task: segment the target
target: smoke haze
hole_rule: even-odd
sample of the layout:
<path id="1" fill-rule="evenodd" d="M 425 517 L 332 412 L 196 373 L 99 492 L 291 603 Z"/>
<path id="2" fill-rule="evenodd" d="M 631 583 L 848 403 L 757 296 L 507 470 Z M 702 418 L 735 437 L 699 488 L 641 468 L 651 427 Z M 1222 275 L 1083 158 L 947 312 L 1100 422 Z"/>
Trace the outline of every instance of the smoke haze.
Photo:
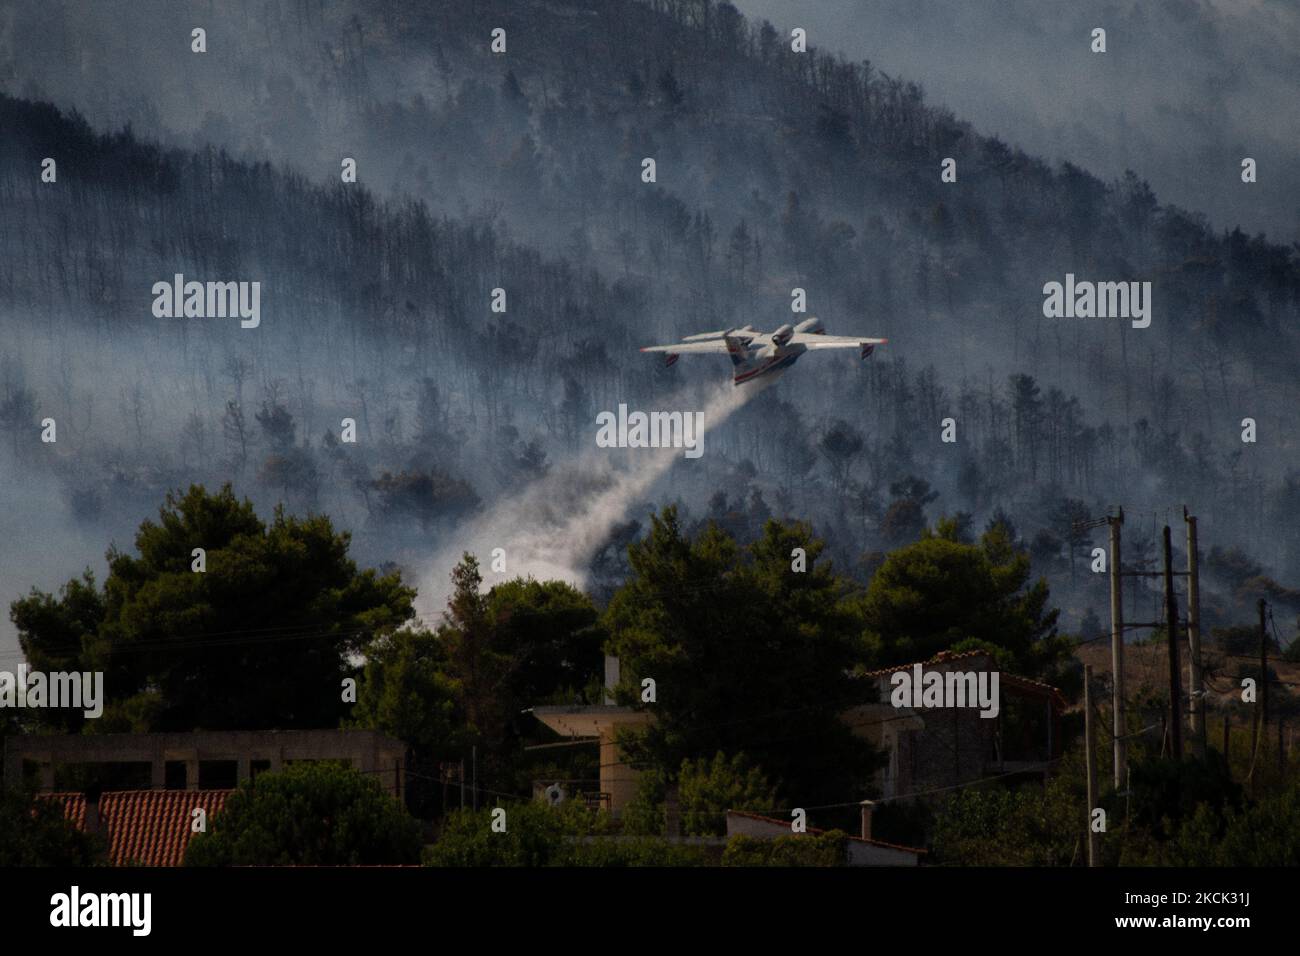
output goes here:
<path id="1" fill-rule="evenodd" d="M 1234 223 L 1289 239 L 1296 223 L 1297 12 L 1280 3 L 806 2 L 739 0 L 741 11 L 771 18 L 782 31 L 768 47 L 717 3 L 705 36 L 694 4 L 580 0 L 482 0 L 478 3 L 104 0 L 95 4 L 14 0 L 0 7 L 0 324 L 0 592 L 5 602 L 102 565 L 108 543 L 125 549 L 171 488 L 231 481 L 260 511 L 323 512 L 350 534 L 359 563 L 401 570 L 435 620 L 453 563 L 474 550 L 490 583 L 491 548 L 506 548 L 508 572 L 616 585 L 617 573 L 586 566 L 608 529 L 671 500 L 744 536 L 770 516 L 808 519 L 849 574 L 906 537 L 884 533 L 898 493 L 926 482 L 922 520 L 964 512 L 976 531 L 999 510 L 1011 514 L 1068 623 L 1107 603 L 1077 563 L 1091 541 L 1065 543 L 1072 515 L 1096 516 L 1119 502 L 1145 525 L 1183 501 L 1200 514 L 1207 544 L 1239 545 L 1287 582 L 1300 575 L 1296 336 L 1300 283 L 1294 248 L 1228 232 Z M 889 337 L 869 363 L 836 352 L 805 357 L 777 387 L 708 401 L 690 389 L 725 378 L 721 360 L 684 361 L 669 370 L 635 349 L 702 330 L 789 322 L 796 287 L 831 334 Z M 697 462 L 669 450 L 596 451 L 594 415 L 624 402 L 632 409 L 707 408 L 708 453 Z M 178 272 L 200 280 L 261 280 L 263 324 L 253 331 L 226 320 L 153 318 L 149 289 Z M 1152 328 L 1111 321 L 1045 319 L 1041 289 L 1065 276 L 1153 282 Z M 812 47 L 872 60 L 872 72 L 789 54 L 788 28 L 806 26 Z M 484 39 L 498 22 L 511 31 L 510 56 L 491 56 Z M 960 157 L 959 183 L 940 182 L 938 157 Z M 38 182 L 41 158 L 59 156 L 59 185 Z M 58 418 L 59 444 L 40 445 L 38 421 Z M 1240 183 L 1242 155 L 1259 160 L 1260 182 Z M 1088 53 L 1089 31 L 1107 27 L 1108 53 Z M 208 53 L 189 52 L 194 26 L 208 27 Z M 0 654 L 17 655 L 15 632 L 2 620 Z M 343 418 L 357 421 L 358 444 L 338 445 Z M 658 182 L 641 182 L 641 158 L 658 157 Z M 341 158 L 357 159 L 358 182 L 340 183 Z M 1241 443 L 1245 416 L 1258 422 L 1259 443 Z M 488 307 L 496 287 L 510 293 L 507 313 Z M 950 415 L 959 440 L 939 439 Z"/>
<path id="2" fill-rule="evenodd" d="M 1300 76 L 1300 7 L 1284 0 L 1165 0 L 1156 4 L 1103 0 L 969 0 L 955 3 L 938 0 L 734 0 L 745 15 L 768 19 L 786 35 L 797 25 L 808 30 L 808 42 L 856 60 L 867 59 L 891 76 L 920 83 L 933 101 L 946 106 L 984 132 L 1051 160 L 1067 160 L 1106 178 L 1117 178 L 1128 168 L 1149 181 L 1163 200 L 1206 213 L 1219 228 L 1240 227 L 1287 241 L 1300 240 L 1300 150 L 1293 132 L 1300 127 L 1300 99 L 1282 78 Z M 1239 178 L 1242 157 L 1256 158 L 1261 172 L 1257 183 L 1243 188 Z M 1107 53 L 1094 55 L 1089 48 L 1092 29 L 1107 30 Z"/>
<path id="3" fill-rule="evenodd" d="M 607 540 L 611 529 L 650 494 L 656 483 L 674 467 L 689 468 L 695 464 L 679 448 L 595 449 L 592 425 L 592 449 L 528 487 L 519 495 L 494 504 L 485 516 L 457 534 L 457 543 L 437 556 L 421 583 L 417 609 L 425 620 L 436 620 L 450 598 L 450 572 L 465 551 L 478 556 L 486 590 L 499 578 L 532 577 L 538 580 L 563 580 L 581 589 L 586 586 L 591 557 Z M 772 383 L 761 379 L 739 388 L 729 383 L 713 388 L 689 387 L 655 404 L 655 410 L 702 410 L 704 431 L 695 437 L 699 443 Z M 493 573 L 490 565 L 495 548 L 505 550 L 505 573 Z"/>

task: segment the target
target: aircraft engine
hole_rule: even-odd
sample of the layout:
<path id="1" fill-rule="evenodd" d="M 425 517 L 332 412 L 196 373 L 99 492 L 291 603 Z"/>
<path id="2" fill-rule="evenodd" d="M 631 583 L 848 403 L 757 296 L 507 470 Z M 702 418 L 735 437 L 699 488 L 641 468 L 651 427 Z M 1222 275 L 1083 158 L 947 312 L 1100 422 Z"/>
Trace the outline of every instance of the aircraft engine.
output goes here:
<path id="1" fill-rule="evenodd" d="M 792 337 L 794 330 L 790 324 L 785 324 L 774 331 L 772 335 L 772 340 L 775 345 L 782 346 L 786 344 Z"/>

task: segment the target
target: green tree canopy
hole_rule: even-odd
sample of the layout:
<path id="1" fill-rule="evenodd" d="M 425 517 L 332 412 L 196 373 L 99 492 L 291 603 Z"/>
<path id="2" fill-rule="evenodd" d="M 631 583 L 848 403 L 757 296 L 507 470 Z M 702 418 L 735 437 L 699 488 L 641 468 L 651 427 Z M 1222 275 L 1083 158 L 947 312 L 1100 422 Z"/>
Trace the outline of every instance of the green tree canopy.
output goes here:
<path id="1" fill-rule="evenodd" d="M 1281 792 L 1265 796 L 1256 803 L 1239 810 L 1228 807 L 1221 818 L 1217 809 L 1210 802 L 1198 805 L 1192 818 L 1186 822 L 1170 854 L 1173 865 L 1236 867 L 1300 867 L 1300 785 L 1294 784 Z"/>
<path id="2" fill-rule="evenodd" d="M 518 579 L 502 583 L 483 594 L 481 573 L 476 557 L 466 554 L 452 573 L 453 590 L 444 619 L 436 633 L 446 651 L 446 672 L 455 683 L 460 704 L 472 735 L 488 745 L 509 735 L 521 736 L 533 729 L 531 721 L 526 727 L 516 721 L 522 710 L 539 703 L 576 697 L 600 673 L 603 632 L 598 626 L 598 613 L 587 596 L 564 582 Z"/>
<path id="3" fill-rule="evenodd" d="M 185 866 L 356 865 L 390 865 L 418 863 L 422 847 L 418 825 L 395 799 L 383 791 L 378 781 L 353 769 L 326 763 L 299 763 L 280 773 L 259 775 L 231 795 L 222 811 L 210 821 L 208 832 L 194 836 L 186 852 Z"/>
<path id="4" fill-rule="evenodd" d="M 427 631 L 400 630 L 377 641 L 369 649 L 350 723 L 357 727 L 377 729 L 404 742 L 416 752 L 433 753 L 454 749 L 463 743 L 465 737 L 457 704 L 458 686 L 446 673 L 447 653 L 441 639 Z"/>
<path id="5" fill-rule="evenodd" d="M 585 594 L 562 582 L 518 579 L 498 584 L 485 594 L 477 559 L 467 553 L 452 573 L 453 590 L 444 618 L 434 633 L 402 629 L 370 645 L 351 724 L 379 729 L 411 745 L 413 765 L 435 775 L 439 760 L 470 759 L 470 745 L 478 746 L 479 776 L 489 788 L 512 789 L 532 779 L 522 753 L 524 742 L 550 736 L 547 730 L 523 712 L 534 705 L 575 699 L 599 680 L 603 639 L 596 610 Z M 412 799 L 427 810 L 429 796 L 419 784 Z"/>
<path id="6" fill-rule="evenodd" d="M 684 760 L 676 779 L 683 834 L 690 836 L 719 836 L 726 833 L 726 810 L 743 810 L 770 812 L 776 804 L 777 794 L 760 769 L 751 765 L 745 755 L 738 754 L 730 758 L 719 751 L 710 759 Z M 661 834 L 665 831 L 666 817 L 665 793 L 668 785 L 665 775 L 654 770 L 641 774 L 637 795 L 623 813 L 624 832 Z"/>
<path id="7" fill-rule="evenodd" d="M 624 742 L 629 756 L 676 778 L 684 760 L 744 751 L 788 797 L 810 803 L 849 799 L 870 776 L 873 751 L 839 719 L 849 705 L 861 702 L 863 690 L 848 676 L 854 661 L 854 621 L 843 600 L 848 587 L 826 563 L 817 563 L 823 546 L 804 525 L 768 521 L 759 540 L 743 549 L 712 521 L 692 540 L 683 535 L 675 507 L 653 517 L 649 535 L 628 547 L 632 575 L 612 599 L 606 614 L 611 646 L 622 662 L 621 701 L 639 703 L 643 677 L 657 682 L 654 724 Z M 794 571 L 792 552 L 799 547 L 806 553 L 806 570 Z"/>
<path id="8" fill-rule="evenodd" d="M 82 577 L 72 579 L 60 588 L 58 597 L 33 589 L 30 595 L 11 603 L 10 618 L 18 630 L 20 643 L 29 664 L 34 671 L 47 672 L 76 671 L 95 648 L 99 627 L 106 614 L 104 595 L 97 587 L 92 573 L 88 569 Z M 23 723 L 36 722 L 51 730 L 74 732 L 80 729 L 86 720 L 81 709 L 69 708 L 21 712 L 31 720 L 17 721 Z"/>
<path id="9" fill-rule="evenodd" d="M 591 680 L 601 674 L 605 634 L 599 625 L 599 614 L 586 594 L 561 581 L 539 581 L 529 578 L 512 580 L 492 587 L 487 596 L 487 606 L 494 628 L 496 645 L 511 658 L 509 685 L 511 695 L 521 708 L 547 702 L 563 702 L 577 697 Z"/>
<path id="10" fill-rule="evenodd" d="M 751 867 L 834 867 L 847 865 L 848 835 L 838 829 L 819 834 L 790 835 L 767 839 L 738 834 L 728 840 L 722 859 L 722 866 Z"/>
<path id="11" fill-rule="evenodd" d="M 679 776 L 678 795 L 685 832 L 689 835 L 723 835 L 726 831 L 726 810 L 752 810 L 770 812 L 776 805 L 776 793 L 759 768 L 750 766 L 744 754 L 738 754 L 729 759 L 719 751 L 713 758 L 685 762 Z"/>
<path id="12" fill-rule="evenodd" d="M 510 707 L 500 690 L 508 678 L 512 664 L 496 638 L 486 595 L 481 590 L 482 578 L 477 559 L 466 553 L 451 573 L 453 590 L 437 634 L 446 651 L 446 669 L 457 689 L 458 700 L 468 732 L 475 740 L 502 740 L 511 717 Z"/>
<path id="13" fill-rule="evenodd" d="M 376 729 L 408 744 L 406 799 L 412 812 L 423 819 L 442 815 L 450 798 L 440 763 L 455 761 L 464 756 L 469 738 L 459 703 L 459 685 L 446 673 L 447 653 L 442 641 L 429 631 L 403 629 L 376 641 L 369 651 L 349 724 L 356 727 Z"/>
<path id="14" fill-rule="evenodd" d="M 860 607 L 869 654 L 876 666 L 890 666 L 928 659 L 941 650 L 985 647 L 995 651 L 1002 664 L 1029 675 L 1049 673 L 1069 651 L 1062 640 L 1056 640 L 1057 609 L 1048 609 L 1049 591 L 1045 578 L 1030 584 L 1030 556 L 1014 549 L 1002 524 L 993 524 L 975 545 L 956 540 L 949 525 L 937 532 L 927 532 L 921 540 L 891 552 L 872 579 Z"/>
<path id="15" fill-rule="evenodd" d="M 935 824 L 934 849 L 938 860 L 949 865 L 980 866 L 1067 866 L 1078 859 L 1085 817 L 1084 803 L 1070 787 L 1055 778 L 1045 786 L 1033 784 L 1018 788 L 998 786 L 957 790 L 942 805 Z"/>
<path id="16" fill-rule="evenodd" d="M 81 831 L 65 816 L 62 803 L 56 800 L 35 799 L 32 795 L 14 786 L 0 786 L 0 866 L 89 866 L 102 862 L 103 846 L 97 838 Z"/>
<path id="17" fill-rule="evenodd" d="M 292 518 L 278 508 L 270 524 L 263 524 L 248 501 L 237 500 L 229 485 L 214 494 L 197 485 L 182 494 L 169 494 L 156 522 L 145 520 L 136 535 L 136 556 L 109 549 L 109 575 L 100 593 L 89 574 L 64 586 L 58 598 L 36 590 L 10 606 L 23 651 L 34 668 L 103 670 L 109 703 L 97 730 L 247 729 L 336 726 L 344 713 L 340 680 L 353 670 L 348 658 L 411 618 L 414 593 L 398 576 L 359 570 L 348 556 L 349 534 L 335 532 L 327 517 Z M 195 548 L 205 549 L 205 571 L 192 570 Z"/>
<path id="18" fill-rule="evenodd" d="M 425 865 L 444 867 L 473 867 L 496 866 L 529 867 L 560 865 L 567 862 L 568 839 L 592 835 L 598 818 L 577 803 L 567 803 L 553 808 L 539 801 L 509 802 L 502 808 L 506 812 L 504 832 L 493 832 L 492 825 L 495 807 L 455 811 L 447 817 L 437 843 L 425 852 Z"/>
<path id="19" fill-rule="evenodd" d="M 707 862 L 703 848 L 676 844 L 655 838 L 621 839 L 608 837 L 608 817 L 572 802 L 553 807 L 538 801 L 509 802 L 502 807 L 453 812 L 448 818 L 437 843 L 425 852 L 425 865 L 441 867 L 654 866 L 702 866 Z M 495 810 L 505 810 L 504 832 L 492 830 Z"/>

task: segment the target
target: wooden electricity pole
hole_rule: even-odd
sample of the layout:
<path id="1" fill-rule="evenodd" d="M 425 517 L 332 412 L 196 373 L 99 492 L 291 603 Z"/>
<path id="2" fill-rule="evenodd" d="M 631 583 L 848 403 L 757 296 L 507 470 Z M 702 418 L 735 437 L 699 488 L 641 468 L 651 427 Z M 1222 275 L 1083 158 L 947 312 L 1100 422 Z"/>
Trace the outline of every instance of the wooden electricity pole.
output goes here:
<path id="1" fill-rule="evenodd" d="M 1200 630 L 1199 585 L 1199 562 L 1197 532 L 1197 517 L 1188 514 L 1184 506 L 1187 537 L 1188 602 L 1187 623 L 1189 646 L 1189 685 L 1190 727 L 1193 752 L 1197 757 L 1204 758 L 1206 750 L 1206 729 L 1204 717 L 1204 694 Z"/>
<path id="2" fill-rule="evenodd" d="M 1269 698 L 1269 688 L 1267 654 L 1266 615 L 1267 602 L 1261 598 L 1258 603 L 1260 638 L 1260 685 L 1259 689 L 1260 711 L 1261 716 L 1258 746 L 1261 750 L 1265 750 L 1267 746 L 1267 726 L 1269 714 L 1268 702 Z"/>
<path id="3" fill-rule="evenodd" d="M 1164 577 L 1168 635 L 1170 698 L 1169 720 L 1171 755 L 1176 760 L 1182 760 L 1181 681 L 1178 655 L 1178 633 L 1177 610 L 1173 588 L 1171 534 L 1170 526 L 1165 525 L 1163 531 Z"/>
<path id="4" fill-rule="evenodd" d="M 1092 670 L 1090 665 L 1085 665 L 1084 670 L 1085 751 L 1087 774 L 1087 808 L 1086 812 L 1088 867 L 1100 866 L 1098 839 L 1098 834 L 1094 828 L 1092 817 L 1097 800 L 1096 764 L 1094 742 L 1092 701 L 1091 692 Z"/>
<path id="5" fill-rule="evenodd" d="M 1123 615 L 1121 564 L 1121 526 L 1123 522 L 1123 509 L 1119 508 L 1118 516 L 1108 518 L 1110 545 L 1110 591 L 1112 662 L 1112 726 L 1114 787 L 1118 791 L 1123 789 L 1126 762 L 1124 688 L 1124 658 Z"/>

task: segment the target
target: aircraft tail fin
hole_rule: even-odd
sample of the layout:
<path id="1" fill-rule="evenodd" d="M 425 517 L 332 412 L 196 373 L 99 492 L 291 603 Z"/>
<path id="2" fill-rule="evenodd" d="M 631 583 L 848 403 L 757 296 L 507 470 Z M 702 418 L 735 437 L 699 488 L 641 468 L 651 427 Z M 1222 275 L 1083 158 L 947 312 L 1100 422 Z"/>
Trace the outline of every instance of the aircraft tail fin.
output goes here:
<path id="1" fill-rule="evenodd" d="M 728 334 L 724 338 L 731 361 L 738 369 L 752 362 L 749 350 L 746 341 Z"/>
<path id="2" fill-rule="evenodd" d="M 738 384 L 749 379 L 759 368 L 758 350 L 754 350 L 749 347 L 748 340 L 729 335 L 724 337 L 727 347 L 728 353 L 733 365 L 733 383 Z"/>

